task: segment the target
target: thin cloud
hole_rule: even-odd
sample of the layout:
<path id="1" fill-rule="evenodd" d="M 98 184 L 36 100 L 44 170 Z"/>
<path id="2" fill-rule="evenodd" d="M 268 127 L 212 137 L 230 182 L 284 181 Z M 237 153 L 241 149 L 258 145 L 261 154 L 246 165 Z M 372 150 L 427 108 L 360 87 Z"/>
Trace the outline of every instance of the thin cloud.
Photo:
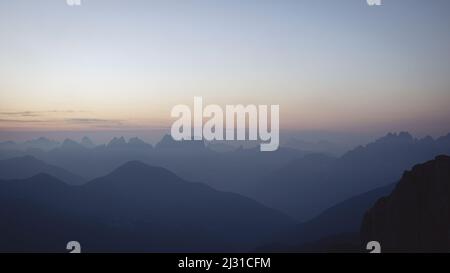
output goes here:
<path id="1" fill-rule="evenodd" d="M 0 122 L 11 123 L 43 123 L 51 121 L 49 120 L 44 120 L 22 119 L 0 119 Z"/>
<path id="2" fill-rule="evenodd" d="M 66 114 L 81 113 L 85 113 L 86 111 L 63 110 L 62 110 L 51 110 L 47 111 L 18 111 L 4 112 L 0 112 L 0 116 L 22 117 L 35 117 L 44 116 L 50 114 Z"/>
<path id="3" fill-rule="evenodd" d="M 65 119 L 65 122 L 72 124 L 90 125 L 103 126 L 119 126 L 123 124 L 123 121 L 119 120 L 109 119 L 105 119 L 85 118 L 72 118 L 70 119 Z"/>
<path id="4" fill-rule="evenodd" d="M 36 117 L 41 115 L 36 112 L 26 111 L 22 111 L 20 112 L 0 112 L 0 115 L 5 116 L 25 117 Z"/>

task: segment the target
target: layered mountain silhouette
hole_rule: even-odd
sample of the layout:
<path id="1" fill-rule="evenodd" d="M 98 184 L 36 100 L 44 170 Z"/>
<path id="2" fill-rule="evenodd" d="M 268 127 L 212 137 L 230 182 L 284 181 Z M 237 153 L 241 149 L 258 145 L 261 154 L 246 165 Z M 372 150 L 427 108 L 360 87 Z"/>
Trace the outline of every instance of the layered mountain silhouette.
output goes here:
<path id="1" fill-rule="evenodd" d="M 84 178 L 65 170 L 62 168 L 48 164 L 31 156 L 26 156 L 22 157 L 3 160 L 0 160 L 0 179 L 21 179 L 28 178 L 35 175 L 42 173 L 46 173 L 51 175 L 61 180 L 73 185 L 78 185 L 87 181 Z"/>
<path id="2" fill-rule="evenodd" d="M 260 152 L 259 148 L 243 149 L 238 149 L 231 152 L 221 153 L 207 147 L 203 141 L 175 141 L 167 134 L 155 147 L 137 138 L 126 139 L 122 137 L 115 138 L 105 145 L 99 145 L 93 148 L 88 148 L 81 143 L 68 139 L 64 141 L 62 145 L 50 151 L 38 150 L 17 151 L 13 150 L 0 150 L 0 158 L 7 158 L 31 155 L 50 164 L 59 166 L 71 172 L 90 179 L 105 175 L 128 161 L 136 160 L 144 162 L 150 165 L 164 167 L 189 180 L 202 181 L 217 189 L 242 193 L 250 185 L 250 181 L 257 181 L 267 174 L 280 168 L 294 159 L 302 157 L 306 154 L 298 150 L 281 147 L 277 152 L 265 153 Z"/>
<path id="3" fill-rule="evenodd" d="M 43 153 L 60 147 L 61 143 L 53 140 L 50 140 L 44 137 L 39 138 L 23 142 L 9 141 L 4 142 L 0 142 L 0 159 L 8 159 L 14 157 L 20 157 L 28 155 L 32 155 L 34 153 Z"/>
<path id="4" fill-rule="evenodd" d="M 383 252 L 450 252 L 450 156 L 438 156 L 434 160 L 415 166 L 410 171 L 406 171 L 392 194 L 379 200 L 365 215 L 361 230 L 362 243 L 374 240 L 380 242 Z"/>
<path id="5" fill-rule="evenodd" d="M 56 141 L 48 139 L 44 137 L 39 138 L 24 142 L 17 142 L 11 141 L 1 142 L 0 145 L 0 150 L 21 150 L 34 149 L 38 149 L 46 151 L 51 150 L 60 146 L 60 143 Z"/>
<path id="6" fill-rule="evenodd" d="M 389 195 L 395 187 L 394 183 L 350 198 L 331 207 L 309 221 L 297 225 L 294 229 L 285 232 L 272 242 L 257 249 L 261 252 L 295 252 L 312 251 L 316 252 L 339 251 L 360 251 L 359 236 L 359 232 L 364 215 L 368 209 L 372 207 L 379 198 Z"/>
<path id="7" fill-rule="evenodd" d="M 86 137 L 83 137 L 80 143 L 82 145 L 87 148 L 91 148 L 95 147 L 95 145 L 93 141 L 89 138 L 85 136 Z"/>
<path id="8" fill-rule="evenodd" d="M 450 134 L 435 140 L 430 137 L 422 139 L 414 139 L 408 132 L 398 134 L 390 134 L 368 145 L 359 147 L 338 158 L 318 154 L 306 156 L 296 160 L 265 177 L 256 183 L 245 194 L 269 206 L 287 213 L 291 216 L 303 221 L 310 219 L 322 211 L 343 200 L 364 192 L 393 183 L 399 180 L 404 170 L 408 169 L 420 162 L 432 159 L 439 154 L 450 154 Z"/>
<path id="9" fill-rule="evenodd" d="M 363 147 L 359 147 L 339 157 L 307 153 L 298 150 L 281 147 L 276 152 L 261 153 L 258 148 L 211 149 L 203 142 L 176 142 L 167 135 L 155 147 L 137 138 L 115 138 L 105 145 L 96 146 L 86 137 L 80 142 L 67 139 L 55 148 L 48 150 L 36 148 L 18 149 L 15 142 L 0 144 L 0 158 L 9 158 L 0 162 L 0 218 L 0 251 L 63 252 L 68 241 L 76 240 L 82 243 L 84 251 L 97 252 L 153 252 L 247 251 L 251 250 L 285 252 L 362 251 L 359 231 L 364 214 L 380 197 L 389 195 L 404 171 L 439 154 L 450 154 L 450 135 L 435 139 L 431 138 L 415 139 L 407 133 L 388 135 Z M 418 166 L 402 179 L 414 182 L 401 182 L 391 196 L 378 202 L 365 218 L 362 230 L 363 240 L 380 240 L 386 251 L 442 251 L 448 245 L 443 245 L 447 222 L 439 222 L 440 216 L 445 217 L 447 203 L 445 183 L 432 184 L 429 190 L 415 179 Z M 447 178 L 443 170 L 433 174 L 419 175 L 422 182 Z M 428 216 L 418 219 L 407 208 L 426 212 Z M 410 244 L 404 242 L 417 233 L 421 239 Z M 405 233 L 407 226 L 418 221 L 420 226 Z M 435 159 L 446 168 L 447 156 Z M 422 234 L 437 229 L 437 234 L 430 238 Z M 85 180 L 74 173 L 83 175 L 92 181 L 82 184 Z M 421 189 L 411 189 L 403 185 L 411 184 Z M 291 218 L 306 220 L 299 224 Z M 187 181 L 201 181 L 209 184 L 193 183 Z M 236 192 L 227 193 L 216 189 Z M 423 207 L 429 201 L 432 205 Z"/>
<path id="10" fill-rule="evenodd" d="M 217 191 L 201 183 L 188 182 L 163 168 L 149 166 L 140 162 L 134 161 L 125 164 L 111 173 L 80 186 L 71 186 L 47 174 L 39 174 L 28 179 L 18 180 L 0 181 L 0 252 L 65 252 L 65 246 L 68 241 L 76 240 L 81 243 L 85 252 L 154 252 L 235 251 L 248 251 L 266 240 L 275 232 L 281 232 L 294 224 L 290 218 L 272 209 L 267 208 L 252 200 L 236 194 Z"/>

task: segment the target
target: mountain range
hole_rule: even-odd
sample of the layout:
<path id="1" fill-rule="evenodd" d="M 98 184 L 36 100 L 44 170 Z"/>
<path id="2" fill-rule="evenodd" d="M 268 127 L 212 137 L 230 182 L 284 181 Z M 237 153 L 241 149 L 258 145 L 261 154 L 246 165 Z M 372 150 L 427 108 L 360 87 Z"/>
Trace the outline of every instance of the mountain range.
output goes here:
<path id="1" fill-rule="evenodd" d="M 404 170 L 408 169 L 418 163 L 429 160 L 440 154 L 450 154 L 450 134 L 435 140 L 430 137 L 415 140 L 409 133 L 405 133 L 389 134 L 365 146 L 358 147 L 337 158 L 319 154 L 308 155 L 295 160 L 255 182 L 244 194 L 269 206 L 284 212 L 301 221 L 306 221 L 317 215 L 322 211 L 348 198 L 395 182 L 399 180 Z"/>
<path id="2" fill-rule="evenodd" d="M 293 220 L 283 214 L 237 194 L 217 191 L 203 184 L 185 181 L 171 172 L 159 167 L 152 167 L 134 160 L 125 164 L 107 175 L 78 186 L 72 186 L 46 174 L 39 174 L 27 179 L 0 181 L 0 252 L 65 252 L 65 243 L 75 240 L 82 244 L 84 252 L 158 252 L 247 251 L 270 237 L 273 232 L 280 232 L 294 224 Z"/>
<path id="3" fill-rule="evenodd" d="M 15 179 L 23 179 L 31 177 L 41 173 L 45 173 L 53 176 L 63 181 L 73 185 L 78 185 L 87 181 L 85 179 L 64 169 L 63 168 L 48 164 L 31 156 L 24 156 L 22 157 L 0 160 L 0 179 L 6 180 Z"/>
<path id="4" fill-rule="evenodd" d="M 88 252 L 173 252 L 246 251 L 283 252 L 362 251 L 366 240 L 380 240 L 387 251 L 407 250 L 412 251 L 440 251 L 446 249 L 445 232 L 448 223 L 441 219 L 447 216 L 448 157 L 441 156 L 402 175 L 407 170 L 440 154 L 450 154 L 450 134 L 436 139 L 429 137 L 417 139 L 407 133 L 389 134 L 367 145 L 358 147 L 339 157 L 310 153 L 283 147 L 276 152 L 262 153 L 256 148 L 224 148 L 222 143 L 178 142 L 166 135 L 158 145 L 153 146 L 137 138 L 114 138 L 108 144 L 95 146 L 87 137 L 80 142 L 66 139 L 55 148 L 48 150 L 38 148 L 16 149 L 13 142 L 0 143 L 0 168 L 0 216 L 3 222 L 0 226 L 0 251 L 65 252 L 64 242 L 79 240 Z M 422 234 L 427 243 L 413 239 L 414 234 Z M 407 226 L 418 221 L 422 223 L 415 230 Z M 221 144 L 217 151 L 208 146 Z M 435 237 L 426 234 L 437 229 Z M 426 211 L 428 215 L 422 215 L 416 211 Z M 359 241 L 360 229 L 363 240 Z M 38 143 L 47 142 L 41 138 Z"/>
<path id="5" fill-rule="evenodd" d="M 203 141 L 175 141 L 167 134 L 154 147 L 137 138 L 133 138 L 127 141 L 122 137 L 112 139 L 108 144 L 89 148 L 73 140 L 67 139 L 59 146 L 49 151 L 37 149 L 19 150 L 0 150 L 0 158 L 6 159 L 30 155 L 49 164 L 61 167 L 88 179 L 92 179 L 107 174 L 128 161 L 138 160 L 153 166 L 159 166 L 169 169 L 181 177 L 191 180 L 202 181 L 217 189 L 242 193 L 244 188 L 252 181 L 257 180 L 264 175 L 281 167 L 294 159 L 306 155 L 301 151 L 283 147 L 275 152 L 267 153 L 261 153 L 258 148 L 240 149 L 225 153 L 217 152 L 207 147 Z"/>

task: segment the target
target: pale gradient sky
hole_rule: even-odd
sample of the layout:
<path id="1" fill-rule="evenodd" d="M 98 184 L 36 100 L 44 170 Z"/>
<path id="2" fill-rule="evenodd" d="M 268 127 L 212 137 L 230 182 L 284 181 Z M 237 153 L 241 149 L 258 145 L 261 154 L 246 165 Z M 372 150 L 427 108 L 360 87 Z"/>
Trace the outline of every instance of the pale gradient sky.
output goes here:
<path id="1" fill-rule="evenodd" d="M 407 130 L 417 134 L 441 135 L 450 131 L 450 0 L 384 0 L 383 7 L 369 7 L 364 0 L 297 0 L 293 1 L 235 0 L 217 1 L 82 0 L 81 7 L 68 7 L 63 0 L 0 0 L 0 130 L 57 130 L 135 130 L 171 126 L 170 109 L 177 104 L 193 104 L 193 96 L 203 96 L 205 104 L 280 104 L 281 128 L 296 130 L 319 130 L 361 132 L 377 132 Z"/>

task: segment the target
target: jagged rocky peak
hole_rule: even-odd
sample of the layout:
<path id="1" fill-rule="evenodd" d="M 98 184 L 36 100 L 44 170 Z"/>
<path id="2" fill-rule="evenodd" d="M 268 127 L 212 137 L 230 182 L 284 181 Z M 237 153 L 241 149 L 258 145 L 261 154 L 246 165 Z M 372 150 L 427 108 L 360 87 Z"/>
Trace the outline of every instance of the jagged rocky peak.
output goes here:
<path id="1" fill-rule="evenodd" d="M 81 144 L 71 139 L 68 139 L 68 138 L 64 140 L 62 144 L 62 148 L 77 148 L 82 147 Z"/>
<path id="2" fill-rule="evenodd" d="M 88 137 L 86 136 L 84 136 L 81 141 L 81 144 L 86 147 L 89 148 L 91 148 L 95 146 L 94 142 Z"/>
<path id="3" fill-rule="evenodd" d="M 126 141 L 124 137 L 123 136 L 119 138 L 115 137 L 109 142 L 107 146 L 110 147 L 117 147 L 124 146 L 126 145 Z"/>
<path id="4" fill-rule="evenodd" d="M 385 136 L 381 138 L 376 141 L 378 143 L 392 143 L 405 142 L 405 143 L 409 142 L 413 142 L 414 140 L 413 136 L 408 132 L 402 132 L 398 133 L 389 133 Z"/>

